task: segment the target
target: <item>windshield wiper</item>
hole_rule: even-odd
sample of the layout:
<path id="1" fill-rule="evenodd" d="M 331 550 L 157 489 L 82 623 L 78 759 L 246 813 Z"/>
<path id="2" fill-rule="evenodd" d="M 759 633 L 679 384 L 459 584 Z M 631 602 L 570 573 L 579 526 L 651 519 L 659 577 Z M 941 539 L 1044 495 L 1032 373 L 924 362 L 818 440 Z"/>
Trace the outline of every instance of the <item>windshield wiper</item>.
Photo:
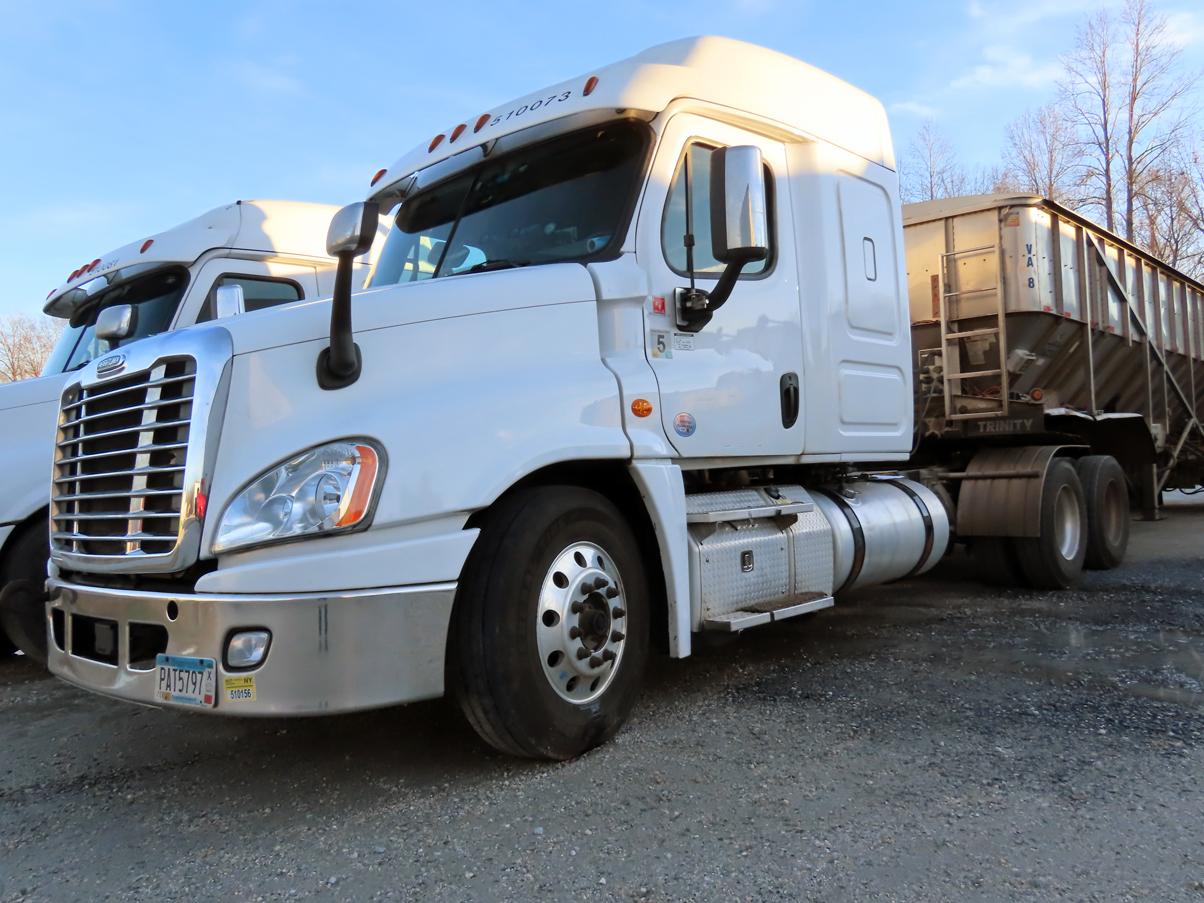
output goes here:
<path id="1" fill-rule="evenodd" d="M 505 259 L 496 259 L 475 264 L 463 272 L 468 273 L 485 272 L 485 271 L 519 267 L 529 265 L 530 261 L 520 261 Z"/>

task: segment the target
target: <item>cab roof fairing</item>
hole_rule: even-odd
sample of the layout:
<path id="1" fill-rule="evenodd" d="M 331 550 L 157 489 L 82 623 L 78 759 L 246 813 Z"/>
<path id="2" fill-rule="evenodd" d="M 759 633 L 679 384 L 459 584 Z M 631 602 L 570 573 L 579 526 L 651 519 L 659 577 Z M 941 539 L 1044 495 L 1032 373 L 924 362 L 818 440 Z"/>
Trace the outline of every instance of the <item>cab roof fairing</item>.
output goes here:
<path id="1" fill-rule="evenodd" d="M 894 170 L 895 160 L 886 110 L 876 98 L 831 75 L 797 59 L 759 46 L 723 37 L 693 37 L 655 46 L 627 59 L 591 71 L 495 107 L 487 114 L 474 115 L 448 128 L 398 159 L 368 195 L 370 200 L 393 199 L 406 192 L 401 187 L 417 171 L 508 134 L 577 113 L 593 111 L 660 113 L 676 100 L 686 98 L 745 111 L 846 149 L 870 162 Z M 586 84 L 595 80 L 592 90 L 585 96 Z"/>
<path id="2" fill-rule="evenodd" d="M 147 270 L 163 265 L 178 264 L 187 267 L 208 251 L 218 248 L 227 248 L 265 254 L 281 253 L 296 256 L 328 259 L 325 248 L 325 239 L 330 220 L 338 208 L 332 205 L 296 201 L 258 200 L 240 200 L 217 208 L 162 232 L 145 237 L 102 255 L 96 268 L 81 274 L 52 291 L 42 307 L 47 315 L 69 318 L 78 304 L 91 296 L 85 291 L 72 298 L 65 297 L 96 279 L 135 265 Z M 142 251 L 148 241 L 152 243 Z"/>

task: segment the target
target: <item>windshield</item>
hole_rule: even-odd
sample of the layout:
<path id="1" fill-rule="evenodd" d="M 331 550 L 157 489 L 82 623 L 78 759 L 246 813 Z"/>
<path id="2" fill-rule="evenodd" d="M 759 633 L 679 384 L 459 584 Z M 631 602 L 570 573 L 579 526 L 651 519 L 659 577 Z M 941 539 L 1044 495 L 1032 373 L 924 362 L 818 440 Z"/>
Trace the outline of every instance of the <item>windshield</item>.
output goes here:
<path id="1" fill-rule="evenodd" d="M 188 270 L 173 267 L 155 272 L 123 284 L 98 296 L 76 312 L 51 353 L 43 370 L 43 376 L 79 369 L 97 357 L 119 347 L 169 329 L 189 280 Z M 95 324 L 100 311 L 116 304 L 133 304 L 136 309 L 133 333 L 125 339 L 113 341 L 98 339 L 95 335 Z"/>
<path id="2" fill-rule="evenodd" d="M 615 252 L 635 200 L 648 144 L 648 131 L 638 123 L 620 122 L 568 134 L 483 163 L 403 202 L 368 285 L 380 286 L 492 269 L 543 263 L 594 259 Z"/>

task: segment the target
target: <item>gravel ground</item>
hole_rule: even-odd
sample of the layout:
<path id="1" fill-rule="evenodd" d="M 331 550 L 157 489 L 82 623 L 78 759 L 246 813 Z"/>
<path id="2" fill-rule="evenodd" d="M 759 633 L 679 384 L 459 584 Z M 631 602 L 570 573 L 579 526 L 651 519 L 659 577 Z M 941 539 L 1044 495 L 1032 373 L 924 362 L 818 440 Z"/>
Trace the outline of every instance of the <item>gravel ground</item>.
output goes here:
<path id="1" fill-rule="evenodd" d="M 992 591 L 974 583 L 967 562 L 955 558 L 935 576 L 861 593 L 835 609 L 706 649 L 687 661 L 656 663 L 634 719 L 613 743 L 576 761 L 553 765 L 509 760 L 489 752 L 442 702 L 320 721 L 225 721 L 143 709 L 93 697 L 39 673 L 19 658 L 0 665 L 0 900 L 151 899 L 583 899 L 1204 900 L 1204 503 L 1175 505 L 1164 523 L 1135 523 L 1129 564 L 1117 571 L 1091 574 L 1081 592 Z"/>

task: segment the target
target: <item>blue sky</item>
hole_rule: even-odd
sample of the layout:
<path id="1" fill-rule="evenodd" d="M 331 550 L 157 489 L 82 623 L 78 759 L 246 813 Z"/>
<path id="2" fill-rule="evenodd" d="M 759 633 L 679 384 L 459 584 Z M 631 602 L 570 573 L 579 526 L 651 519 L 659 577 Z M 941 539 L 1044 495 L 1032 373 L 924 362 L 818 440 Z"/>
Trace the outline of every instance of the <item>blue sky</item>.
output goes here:
<path id="1" fill-rule="evenodd" d="M 516 96 L 679 36 L 711 32 L 754 41 L 805 59 L 877 95 L 890 109 L 897 147 L 903 150 L 923 116 L 933 116 L 972 166 L 996 162 L 1007 121 L 1052 96 L 1059 55 L 1070 48 L 1076 21 L 1109 0 L 1061 0 L 1023 5 L 1010 0 L 865 0 L 854 7 L 829 0 L 667 0 L 655 3 L 486 2 L 349 4 L 260 0 L 182 3 L 123 0 L 0 2 L 0 273 L 0 314 L 38 311 L 44 295 L 78 265 L 113 248 L 238 198 L 288 198 L 343 203 L 363 197 L 370 174 L 444 127 Z M 1204 11 L 1199 0 L 1160 0 L 1192 67 L 1204 70 Z"/>

